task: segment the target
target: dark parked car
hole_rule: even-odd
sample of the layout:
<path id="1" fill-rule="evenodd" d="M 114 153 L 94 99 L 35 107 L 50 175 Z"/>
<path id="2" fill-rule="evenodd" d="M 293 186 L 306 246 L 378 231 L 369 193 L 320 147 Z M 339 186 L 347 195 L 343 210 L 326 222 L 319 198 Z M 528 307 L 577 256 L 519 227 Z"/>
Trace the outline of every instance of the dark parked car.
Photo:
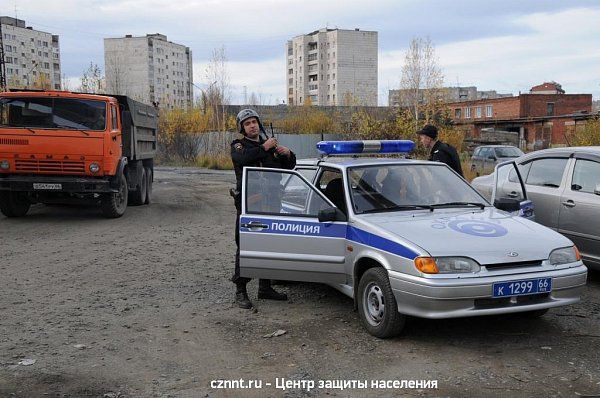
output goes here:
<path id="1" fill-rule="evenodd" d="M 476 172 L 478 176 L 481 175 L 491 173 L 497 164 L 517 158 L 523 155 L 523 152 L 517 147 L 505 145 L 487 145 L 476 147 L 471 158 L 471 164 L 470 166 L 471 170 Z"/>
<path id="2" fill-rule="evenodd" d="M 584 261 L 590 268 L 600 269 L 600 147 L 569 147 L 542 150 L 530 153 L 515 160 L 523 179 L 527 197 L 534 203 L 535 221 L 560 232 L 574 242 L 580 251 Z M 493 174 L 475 178 L 471 185 L 487 198 L 491 198 L 494 187 L 494 174 L 497 178 L 495 198 L 521 198 L 522 190 L 515 171 L 505 172 L 508 168 L 500 167 Z"/>

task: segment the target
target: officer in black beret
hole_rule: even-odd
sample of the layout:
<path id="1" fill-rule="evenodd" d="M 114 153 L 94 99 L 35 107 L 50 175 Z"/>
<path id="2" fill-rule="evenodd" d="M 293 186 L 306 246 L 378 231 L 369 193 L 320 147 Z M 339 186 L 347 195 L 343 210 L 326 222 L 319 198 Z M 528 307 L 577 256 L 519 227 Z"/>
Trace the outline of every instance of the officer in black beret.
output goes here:
<path id="1" fill-rule="evenodd" d="M 430 151 L 428 160 L 433 161 L 438 161 L 444 163 L 450 167 L 461 176 L 463 175 L 460 159 L 456 149 L 450 145 L 438 140 L 438 131 L 436 127 L 432 125 L 425 125 L 421 130 L 417 131 L 421 144 Z"/>
<path id="2" fill-rule="evenodd" d="M 231 155 L 236 177 L 236 190 L 234 194 L 235 205 L 237 210 L 235 237 L 237 247 L 235 259 L 235 267 L 234 274 L 231 280 L 236 284 L 236 296 L 235 300 L 239 307 L 249 310 L 253 306 L 248 297 L 246 286 L 251 279 L 240 277 L 239 258 L 240 254 L 239 243 L 239 220 L 241 212 L 241 196 L 243 167 L 261 167 L 270 168 L 293 169 L 296 164 L 296 157 L 290 149 L 284 146 L 280 146 L 274 137 L 268 138 L 257 113 L 251 109 L 243 109 L 238 113 L 236 120 L 239 131 L 244 137 L 233 141 L 231 145 Z M 287 295 L 273 290 L 270 279 L 259 279 L 258 299 L 287 300 Z M 280 190 L 279 181 L 268 182 L 279 186 L 272 189 L 261 187 L 246 187 L 251 191 L 258 191 L 265 190 L 267 195 L 278 195 Z M 270 200 L 271 205 L 278 200 Z"/>

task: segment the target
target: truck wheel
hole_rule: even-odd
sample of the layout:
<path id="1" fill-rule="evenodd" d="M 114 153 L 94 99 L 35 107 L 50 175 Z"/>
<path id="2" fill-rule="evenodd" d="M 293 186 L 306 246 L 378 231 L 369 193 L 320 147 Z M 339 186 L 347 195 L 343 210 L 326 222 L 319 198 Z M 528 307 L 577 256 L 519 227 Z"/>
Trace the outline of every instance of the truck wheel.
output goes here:
<path id="1" fill-rule="evenodd" d="M 101 208 L 104 215 L 108 218 L 116 218 L 120 217 L 124 214 L 127 207 L 128 199 L 128 191 L 127 182 L 125 177 L 122 173 L 119 177 L 119 188 L 118 192 L 105 194 L 102 196 L 101 203 Z"/>
<path id="2" fill-rule="evenodd" d="M 139 206 L 144 204 L 146 199 L 147 183 L 147 179 L 145 169 L 146 168 L 140 167 L 141 173 L 140 183 L 138 186 L 136 191 L 130 192 L 129 197 L 129 201 L 131 205 Z"/>
<path id="3" fill-rule="evenodd" d="M 406 316 L 399 313 L 396 301 L 392 291 L 386 270 L 383 268 L 378 267 L 367 270 L 360 280 L 358 288 L 358 310 L 361 321 L 366 330 L 372 335 L 379 338 L 387 338 L 397 336 L 402 330 L 406 321 Z"/>
<path id="4" fill-rule="evenodd" d="M 31 204 L 25 194 L 17 192 L 12 192 L 2 191 L 0 194 L 0 211 L 7 217 L 20 217 L 25 216 L 30 208 Z"/>
<path id="5" fill-rule="evenodd" d="M 146 174 L 147 183 L 146 186 L 146 198 L 144 204 L 150 204 L 151 202 L 152 189 L 153 181 L 153 172 L 151 168 L 145 168 Z"/>

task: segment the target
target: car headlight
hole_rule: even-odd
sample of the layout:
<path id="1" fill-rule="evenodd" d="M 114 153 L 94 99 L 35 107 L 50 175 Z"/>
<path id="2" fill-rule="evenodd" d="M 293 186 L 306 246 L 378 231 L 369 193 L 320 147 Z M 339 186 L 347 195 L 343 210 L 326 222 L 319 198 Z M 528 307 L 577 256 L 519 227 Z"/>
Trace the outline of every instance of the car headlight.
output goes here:
<path id="1" fill-rule="evenodd" d="M 549 257 L 549 261 L 551 265 L 559 265 L 563 264 L 572 263 L 581 260 L 581 255 L 575 245 L 570 247 L 556 249 L 552 251 Z"/>
<path id="2" fill-rule="evenodd" d="M 89 167 L 89 168 L 92 173 L 96 173 L 100 170 L 100 166 L 96 163 L 91 163 Z"/>
<path id="3" fill-rule="evenodd" d="M 10 168 L 10 162 L 7 160 L 3 160 L 1 161 L 0 162 L 0 169 L 7 170 Z"/>
<path id="4" fill-rule="evenodd" d="M 475 260 L 465 257 L 439 257 L 435 258 L 431 257 L 417 257 L 415 260 L 415 267 L 421 272 L 429 274 L 440 274 L 463 273 L 474 273 L 480 271 L 480 265 Z"/>

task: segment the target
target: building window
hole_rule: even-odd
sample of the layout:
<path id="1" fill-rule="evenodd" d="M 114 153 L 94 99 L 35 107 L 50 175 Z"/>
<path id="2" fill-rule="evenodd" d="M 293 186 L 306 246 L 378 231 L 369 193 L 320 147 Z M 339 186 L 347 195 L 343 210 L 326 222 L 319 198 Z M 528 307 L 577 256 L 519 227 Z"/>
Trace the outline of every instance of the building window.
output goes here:
<path id="1" fill-rule="evenodd" d="M 493 115 L 493 109 L 492 105 L 487 105 L 486 108 L 486 117 L 492 117 Z"/>
<path id="2" fill-rule="evenodd" d="M 293 69 L 288 69 L 288 74 L 291 75 L 293 74 Z"/>
<path id="3" fill-rule="evenodd" d="M 454 111 L 454 118 L 456 119 L 460 119 L 461 117 L 461 110 L 460 108 L 456 108 Z"/>
<path id="4" fill-rule="evenodd" d="M 311 54 L 309 54 L 307 59 L 308 61 L 312 61 L 317 59 L 317 54 L 315 53 Z"/>
<path id="5" fill-rule="evenodd" d="M 547 105 L 547 116 L 554 116 L 554 106 L 555 104 L 551 102 L 548 102 Z"/>
<path id="6" fill-rule="evenodd" d="M 466 107 L 465 110 L 465 118 L 470 119 L 471 117 L 471 109 L 470 107 Z"/>
<path id="7" fill-rule="evenodd" d="M 482 116 L 482 109 L 481 107 L 477 107 L 475 108 L 476 112 L 474 113 L 476 113 L 475 117 L 477 118 L 481 118 Z"/>
<path id="8" fill-rule="evenodd" d="M 293 84 L 293 78 L 289 78 L 288 82 L 290 83 L 288 84 Z"/>

